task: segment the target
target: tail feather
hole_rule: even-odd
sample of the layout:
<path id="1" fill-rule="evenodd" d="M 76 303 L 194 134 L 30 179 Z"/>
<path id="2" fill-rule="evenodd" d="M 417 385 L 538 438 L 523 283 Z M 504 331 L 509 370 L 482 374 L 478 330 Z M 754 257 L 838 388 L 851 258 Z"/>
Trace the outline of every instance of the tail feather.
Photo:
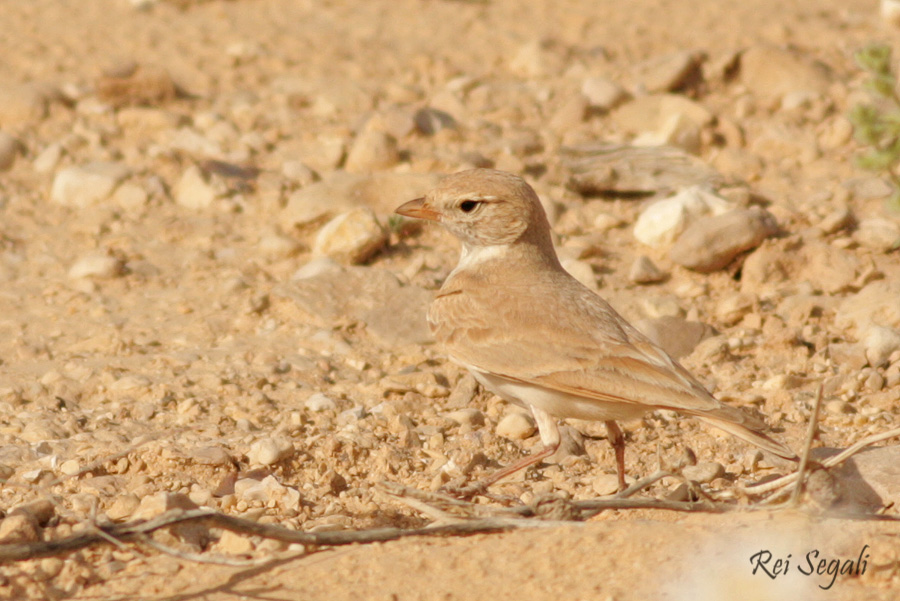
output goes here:
<path id="1" fill-rule="evenodd" d="M 762 449 L 785 459 L 796 461 L 798 458 L 795 453 L 782 443 L 775 440 L 762 432 L 751 429 L 741 424 L 730 421 L 703 416 L 696 416 L 704 421 L 717 428 L 753 444 Z"/>

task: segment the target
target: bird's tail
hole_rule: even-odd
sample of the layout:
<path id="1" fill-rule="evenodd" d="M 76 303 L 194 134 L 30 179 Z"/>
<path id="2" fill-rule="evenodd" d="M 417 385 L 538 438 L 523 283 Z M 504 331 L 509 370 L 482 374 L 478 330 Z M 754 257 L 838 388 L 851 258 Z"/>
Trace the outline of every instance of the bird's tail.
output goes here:
<path id="1" fill-rule="evenodd" d="M 775 440 L 762 432 L 749 428 L 745 425 L 724 419 L 718 419 L 711 417 L 698 415 L 699 418 L 713 426 L 753 444 L 762 449 L 785 459 L 796 461 L 798 459 L 795 453 L 782 443 Z"/>

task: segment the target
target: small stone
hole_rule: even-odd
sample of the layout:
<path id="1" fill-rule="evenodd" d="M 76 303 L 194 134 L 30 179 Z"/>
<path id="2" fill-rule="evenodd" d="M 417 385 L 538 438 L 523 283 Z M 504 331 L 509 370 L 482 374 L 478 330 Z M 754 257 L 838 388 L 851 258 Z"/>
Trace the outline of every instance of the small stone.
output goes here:
<path id="1" fill-rule="evenodd" d="M 866 358 L 870 366 L 875 367 L 883 367 L 887 364 L 891 356 L 895 351 L 900 350 L 900 331 L 885 327 L 879 326 L 871 326 L 868 330 L 862 342 Z"/>
<path id="2" fill-rule="evenodd" d="M 716 316 L 719 321 L 726 325 L 734 325 L 747 314 L 752 311 L 758 302 L 757 295 L 747 292 L 736 292 L 725 297 L 716 304 Z"/>
<path id="3" fill-rule="evenodd" d="M 57 172 L 51 190 L 51 201 L 61 205 L 82 208 L 95 204 L 108 198 L 112 193 L 116 186 L 130 174 L 130 170 L 127 166 L 117 163 L 110 163 L 98 162 L 85 165 L 66 168 Z"/>
<path id="4" fill-rule="evenodd" d="M 21 149 L 21 145 L 18 140 L 11 135 L 5 132 L 0 132 L 0 171 L 5 171 L 10 169 L 13 165 L 17 156 Z"/>
<path id="5" fill-rule="evenodd" d="M 700 77 L 701 58 L 697 53 L 688 51 L 681 51 L 651 59 L 635 65 L 635 74 L 642 87 L 651 93 L 675 91 L 684 87 Z"/>
<path id="6" fill-rule="evenodd" d="M 724 268 L 741 253 L 756 248 L 767 238 L 777 232 L 777 224 L 773 215 L 757 207 L 749 209 L 739 209 L 717 216 L 701 218 L 685 230 L 678 238 L 669 253 L 670 258 L 680 265 L 702 273 L 708 273 Z"/>
<path id="7" fill-rule="evenodd" d="M 719 462 L 700 462 L 695 465 L 687 466 L 682 469 L 682 475 L 689 480 L 699 483 L 708 483 L 717 478 L 725 475 L 725 469 Z"/>
<path id="8" fill-rule="evenodd" d="M 237 480 L 234 486 L 234 494 L 240 500 L 247 502 L 257 502 L 266 505 L 273 504 L 282 508 L 295 510 L 299 509 L 301 496 L 298 490 L 280 484 L 274 476 L 270 475 L 260 481 L 248 478 Z"/>
<path id="9" fill-rule="evenodd" d="M 59 470 L 63 475 L 70 476 L 77 474 L 81 470 L 81 466 L 80 462 L 74 459 L 64 461 L 59 467 Z"/>
<path id="10" fill-rule="evenodd" d="M 618 492 L 618 476 L 615 474 L 600 474 L 593 479 L 592 488 L 597 495 L 604 496 L 612 495 Z"/>
<path id="11" fill-rule="evenodd" d="M 126 493 L 117 497 L 106 511 L 107 517 L 114 521 L 123 521 L 129 518 L 139 507 L 142 500 L 132 493 Z"/>
<path id="12" fill-rule="evenodd" d="M 36 518 L 28 512 L 12 512 L 0 522 L 0 544 L 8 544 L 36 542 L 41 540 L 41 528 Z"/>
<path id="13" fill-rule="evenodd" d="M 853 239 L 862 246 L 875 250 L 883 252 L 888 252 L 897 249 L 900 245 L 900 225 L 893 221 L 882 218 L 870 218 L 860 222 L 856 230 L 853 234 Z"/>
<path id="14" fill-rule="evenodd" d="M 77 260 L 70 268 L 67 274 L 70 279 L 91 278 L 98 278 L 105 279 L 117 277 L 123 274 L 124 265 L 121 259 L 104 254 L 96 253 L 92 253 Z"/>
<path id="15" fill-rule="evenodd" d="M 667 274 L 659 269 L 647 256 L 641 254 L 632 264 L 629 271 L 629 277 L 630 281 L 640 284 L 647 284 L 660 282 L 666 278 Z"/>
<path id="16" fill-rule="evenodd" d="M 598 111 L 608 111 L 614 108 L 628 98 L 628 94 L 625 89 L 612 80 L 604 77 L 590 77 L 585 80 L 582 85 L 581 92 L 588 102 L 590 109 Z"/>
<path id="17" fill-rule="evenodd" d="M 845 207 L 831 212 L 824 218 L 820 222 L 818 226 L 825 234 L 832 234 L 849 227 L 854 223 L 854 216 L 850 209 Z"/>
<path id="18" fill-rule="evenodd" d="M 132 515 L 132 519 L 137 520 L 144 520 L 153 518 L 167 511 L 174 509 L 190 510 L 199 508 L 185 494 L 177 493 L 170 493 L 162 491 L 142 498 L 137 509 Z"/>
<path id="19" fill-rule="evenodd" d="M 388 234 L 378 221 L 373 211 L 363 206 L 339 215 L 324 225 L 317 234 L 313 247 L 313 255 L 328 256 L 338 260 L 355 264 L 363 263 L 370 259 L 387 244 Z"/>
<path id="20" fill-rule="evenodd" d="M 235 533 L 229 530 L 223 530 L 216 544 L 217 549 L 222 552 L 233 555 L 238 555 L 251 553 L 254 549 L 252 541 L 246 536 Z"/>
<path id="21" fill-rule="evenodd" d="M 290 440 L 282 438 L 266 438 L 253 442 L 247 454 L 249 460 L 251 464 L 268 466 L 273 465 L 294 455 L 294 446 Z"/>
<path id="22" fill-rule="evenodd" d="M 675 195 L 652 204 L 642 211 L 634 226 L 634 237 L 642 243 L 655 248 L 669 246 L 692 223 L 704 215 L 721 215 L 730 209 L 730 204 L 724 199 L 696 186 L 684 189 Z"/>
<path id="23" fill-rule="evenodd" d="M 427 136 L 431 136 L 444 129 L 456 129 L 457 125 L 456 120 L 447 112 L 430 107 L 424 107 L 417 110 L 413 116 L 413 121 L 417 130 L 421 133 Z"/>
<path id="24" fill-rule="evenodd" d="M 316 181 L 317 177 L 316 173 L 307 165 L 301 161 L 297 160 L 287 160 L 282 165 L 282 175 L 291 182 L 301 187 L 309 185 Z"/>
<path id="25" fill-rule="evenodd" d="M 210 446 L 203 446 L 191 449 L 187 452 L 187 456 L 196 464 L 219 466 L 233 466 L 236 462 L 225 448 L 215 445 Z"/>
<path id="26" fill-rule="evenodd" d="M 42 150 L 35 158 L 33 162 L 33 166 L 36 172 L 41 173 L 48 173 L 55 170 L 63 154 L 63 148 L 61 144 L 56 143 L 52 143 Z"/>
<path id="27" fill-rule="evenodd" d="M 314 393 L 304 403 L 305 407 L 311 411 L 316 412 L 332 411 L 337 409 L 337 405 L 334 400 L 322 393 Z"/>
<path id="28" fill-rule="evenodd" d="M 480 410 L 472 408 L 467 408 L 443 414 L 444 416 L 460 425 L 475 427 L 484 425 L 484 415 Z"/>
<path id="29" fill-rule="evenodd" d="M 594 291 L 598 291 L 597 280 L 592 267 L 586 262 L 574 259 L 562 259 L 561 264 L 564 269 L 577 280 L 590 289 Z"/>
<path id="30" fill-rule="evenodd" d="M 687 118 L 701 128 L 711 125 L 715 119 L 715 115 L 705 106 L 682 95 L 676 94 L 654 94 L 650 95 L 639 96 L 621 105 L 610 113 L 610 117 L 617 127 L 628 133 L 636 134 L 659 131 L 677 114 Z"/>
<path id="31" fill-rule="evenodd" d="M 366 173 L 390 168 L 399 162 L 400 156 L 396 140 L 390 135 L 380 131 L 363 131 L 354 141 L 348 153 L 345 163 L 346 172 L 357 173 Z"/>
<path id="32" fill-rule="evenodd" d="M 530 415 L 520 411 L 512 411 L 501 418 L 496 427 L 496 435 L 513 440 L 524 440 L 532 436 L 536 431 L 535 423 Z"/>
<path id="33" fill-rule="evenodd" d="M 195 165 L 191 165 L 184 172 L 174 188 L 174 196 L 176 203 L 186 208 L 194 210 L 201 210 L 209 207 L 214 202 L 218 195 L 212 185 L 206 181 L 200 169 Z"/>
<path id="34" fill-rule="evenodd" d="M 292 238 L 275 233 L 271 233 L 261 238 L 258 245 L 258 249 L 263 256 L 275 259 L 282 259 L 291 257 L 299 253 L 301 247 L 300 243 Z"/>
<path id="35" fill-rule="evenodd" d="M 125 182 L 114 191 L 113 199 L 116 204 L 126 210 L 131 211 L 137 211 L 145 207 L 148 199 L 148 192 L 138 185 Z"/>
<path id="36" fill-rule="evenodd" d="M 834 400 L 827 401 L 824 406 L 826 412 L 836 415 L 841 415 L 851 413 L 851 411 L 848 403 L 839 399 L 832 399 Z"/>
<path id="37" fill-rule="evenodd" d="M 876 392 L 880 391 L 884 387 L 885 381 L 883 376 L 877 372 L 872 372 L 866 379 L 864 383 L 865 388 L 869 391 Z"/>
<path id="38" fill-rule="evenodd" d="M 833 78 L 831 70 L 822 63 L 814 60 L 799 51 L 785 49 L 772 46 L 756 46 L 745 51 L 740 58 L 740 79 L 749 90 L 762 98 L 780 101 L 784 96 L 792 92 L 811 92 L 822 95 L 826 94 Z"/>

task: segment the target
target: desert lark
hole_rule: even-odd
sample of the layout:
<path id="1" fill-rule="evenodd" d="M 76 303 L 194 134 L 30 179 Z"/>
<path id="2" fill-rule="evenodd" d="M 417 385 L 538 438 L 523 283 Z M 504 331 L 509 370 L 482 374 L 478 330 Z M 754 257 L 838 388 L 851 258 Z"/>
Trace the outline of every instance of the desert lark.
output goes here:
<path id="1" fill-rule="evenodd" d="M 481 486 L 485 486 L 554 454 L 560 443 L 557 417 L 604 421 L 615 453 L 619 488 L 625 488 L 624 437 L 615 420 L 631 419 L 661 408 L 696 417 L 780 457 L 795 458 L 789 448 L 764 434 L 765 423 L 717 400 L 681 365 L 618 314 L 604 299 L 592 292 L 563 269 L 552 246 L 550 226 L 535 191 L 520 177 L 495 170 L 475 169 L 450 175 L 423 197 L 405 203 L 396 210 L 401 215 L 438 222 L 462 242 L 460 260 L 437 294 L 426 316 L 433 335 L 452 360 L 465 368 L 488 390 L 506 400 L 530 408 L 538 427 L 544 448 L 492 474 Z"/>

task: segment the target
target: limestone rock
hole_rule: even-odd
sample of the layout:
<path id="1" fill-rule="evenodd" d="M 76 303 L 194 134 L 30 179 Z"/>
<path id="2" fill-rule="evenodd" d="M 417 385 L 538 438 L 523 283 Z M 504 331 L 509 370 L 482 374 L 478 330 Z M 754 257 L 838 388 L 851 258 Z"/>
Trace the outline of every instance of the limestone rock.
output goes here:
<path id="1" fill-rule="evenodd" d="M 674 91 L 686 86 L 700 77 L 701 56 L 697 53 L 688 51 L 681 51 L 649 59 L 635 66 L 635 75 L 641 86 L 651 93 Z"/>
<path id="2" fill-rule="evenodd" d="M 853 233 L 853 237 L 860 245 L 877 251 L 886 252 L 897 249 L 900 245 L 900 226 L 894 221 L 882 218 L 869 218 L 861 221 L 858 225 L 857 230 Z"/>
<path id="3" fill-rule="evenodd" d="M 367 262 L 388 243 L 388 233 L 380 223 L 371 209 L 364 207 L 360 207 L 338 215 L 325 224 L 318 232 L 312 249 L 314 255 L 330 257 L 340 261 L 355 264 Z"/>
<path id="4" fill-rule="evenodd" d="M 685 189 L 675 195 L 652 204 L 642 211 L 634 226 L 634 237 L 644 244 L 656 248 L 664 247 L 672 244 L 685 229 L 702 217 L 709 215 L 720 215 L 729 210 L 730 205 L 726 200 L 699 187 L 694 186 Z"/>
<path id="5" fill-rule="evenodd" d="M 512 411 L 503 417 L 499 421 L 496 428 L 496 435 L 513 440 L 523 440 L 532 436 L 536 431 L 536 427 L 533 418 L 528 414 L 521 411 Z"/>
<path id="6" fill-rule="evenodd" d="M 797 51 L 770 46 L 755 46 L 744 52 L 740 60 L 740 79 L 754 94 L 767 99 L 780 100 L 788 94 L 795 92 L 810 92 L 821 95 L 826 93 L 833 78 L 831 71 L 827 66 Z"/>
<path id="7" fill-rule="evenodd" d="M 629 277 L 630 281 L 640 284 L 647 284 L 660 282 L 666 278 L 666 274 L 662 271 L 645 255 L 641 255 L 635 259 L 630 268 L 629 273 Z"/>
<path id="8" fill-rule="evenodd" d="M 192 164 L 184 172 L 174 188 L 174 197 L 176 202 L 183 207 L 194 210 L 201 210 L 210 207 L 217 197 L 217 193 L 213 186 L 208 182 L 199 168 Z"/>
<path id="9" fill-rule="evenodd" d="M 599 111 L 609 111 L 625 101 L 628 97 L 627 91 L 613 80 L 603 77 L 590 77 L 584 80 L 581 90 L 582 95 L 586 98 L 589 106 L 592 110 Z"/>
<path id="10" fill-rule="evenodd" d="M 670 258 L 675 262 L 692 270 L 707 273 L 724 268 L 739 254 L 757 247 L 767 238 L 777 232 L 777 225 L 773 215 L 755 206 L 750 209 L 739 209 L 717 216 L 702 218 L 689 227 L 681 234 L 669 253 Z"/>
<path id="11" fill-rule="evenodd" d="M 651 340 L 665 350 L 668 354 L 677 359 L 690 354 L 701 341 L 716 334 L 715 329 L 700 322 L 686 320 L 680 317 L 672 316 L 665 316 L 653 319 L 644 319 L 636 321 L 634 325 Z"/>
<path id="12" fill-rule="evenodd" d="M 82 208 L 95 204 L 109 197 L 117 185 L 130 174 L 130 169 L 121 163 L 96 162 L 80 166 L 70 167 L 60 170 L 55 176 L 51 191 L 51 201 L 61 205 Z"/>
<path id="13" fill-rule="evenodd" d="M 355 139 L 348 153 L 345 163 L 345 170 L 352 173 L 365 173 L 389 168 L 398 163 L 400 158 L 396 140 L 388 134 L 377 130 L 365 130 Z"/>

